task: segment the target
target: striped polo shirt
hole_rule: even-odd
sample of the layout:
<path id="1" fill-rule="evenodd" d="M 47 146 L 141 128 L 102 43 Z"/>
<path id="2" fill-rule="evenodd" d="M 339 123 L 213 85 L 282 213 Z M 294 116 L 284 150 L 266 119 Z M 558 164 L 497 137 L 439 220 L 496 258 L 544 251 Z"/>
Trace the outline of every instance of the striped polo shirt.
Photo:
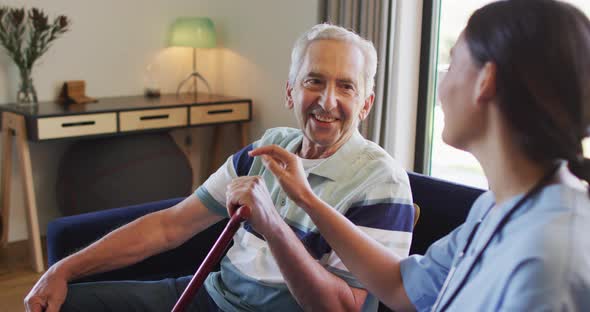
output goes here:
<path id="1" fill-rule="evenodd" d="M 306 171 L 308 181 L 315 194 L 350 220 L 366 233 L 401 257 L 406 257 L 409 253 L 414 214 L 408 177 L 404 169 L 376 144 L 363 138 L 356 130 L 349 140 L 337 152 Z M 266 169 L 259 157 L 249 157 L 248 151 L 261 146 L 276 144 L 292 152 L 298 151 L 304 137 L 300 130 L 289 128 L 274 128 L 267 131 L 262 138 L 230 157 L 195 193 L 211 212 L 227 217 L 225 191 L 231 180 L 239 176 L 262 176 L 277 210 L 314 258 L 327 270 L 346 281 L 351 287 L 364 288 L 348 270 L 320 233 L 308 215 L 290 200 L 270 171 Z M 220 271 L 211 273 L 205 283 L 207 291 L 220 308 L 225 311 L 302 311 L 291 294 L 264 238 L 253 230 L 246 220 L 234 237 L 234 243 L 222 261 Z M 375 297 L 369 294 L 362 311 L 376 311 L 378 302 Z"/>

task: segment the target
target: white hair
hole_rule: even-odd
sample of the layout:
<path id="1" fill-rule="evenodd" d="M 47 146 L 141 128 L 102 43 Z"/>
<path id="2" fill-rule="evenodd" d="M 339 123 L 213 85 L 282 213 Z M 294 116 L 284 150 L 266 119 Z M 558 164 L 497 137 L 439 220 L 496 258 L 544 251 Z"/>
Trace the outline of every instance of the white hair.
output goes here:
<path id="1" fill-rule="evenodd" d="M 364 87 L 364 96 L 366 97 L 373 92 L 374 81 L 377 65 L 377 52 L 372 42 L 361 37 L 357 34 L 351 31 L 339 26 L 323 23 L 314 26 L 300 37 L 296 41 L 291 54 L 291 62 L 289 72 L 289 83 L 294 86 L 308 48 L 313 41 L 322 40 L 335 40 L 349 42 L 358 47 L 361 51 L 364 57 L 363 75 Z"/>

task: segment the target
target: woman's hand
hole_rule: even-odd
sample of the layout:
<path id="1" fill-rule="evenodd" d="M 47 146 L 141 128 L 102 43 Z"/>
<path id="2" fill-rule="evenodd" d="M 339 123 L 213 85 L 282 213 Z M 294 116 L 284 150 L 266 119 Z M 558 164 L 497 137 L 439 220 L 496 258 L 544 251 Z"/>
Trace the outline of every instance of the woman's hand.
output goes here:
<path id="1" fill-rule="evenodd" d="M 276 145 L 270 145 L 257 148 L 249 152 L 249 156 L 261 156 L 264 164 L 275 176 L 283 189 L 291 199 L 299 206 L 305 209 L 307 208 L 306 200 L 313 196 L 313 192 L 307 180 L 300 158 L 295 155 Z"/>

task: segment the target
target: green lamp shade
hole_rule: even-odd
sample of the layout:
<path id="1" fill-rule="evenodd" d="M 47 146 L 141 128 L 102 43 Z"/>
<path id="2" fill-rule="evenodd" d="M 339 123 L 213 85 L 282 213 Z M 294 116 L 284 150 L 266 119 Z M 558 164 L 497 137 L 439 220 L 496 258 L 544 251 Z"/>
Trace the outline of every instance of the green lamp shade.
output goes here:
<path id="1" fill-rule="evenodd" d="M 175 46 L 199 48 L 212 48 L 216 46 L 216 37 L 213 23 L 210 18 L 202 17 L 182 17 L 184 18 L 179 18 L 171 25 L 168 41 L 168 46 Z"/>

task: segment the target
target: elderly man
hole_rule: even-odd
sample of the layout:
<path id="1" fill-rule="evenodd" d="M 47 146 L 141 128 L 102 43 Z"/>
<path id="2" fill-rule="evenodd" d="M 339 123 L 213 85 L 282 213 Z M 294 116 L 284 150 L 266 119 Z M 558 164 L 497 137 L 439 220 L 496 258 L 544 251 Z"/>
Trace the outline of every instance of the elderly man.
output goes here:
<path id="1" fill-rule="evenodd" d="M 154 254 L 176 247 L 197 233 L 228 215 L 228 210 L 241 202 L 258 201 L 254 205 L 274 208 L 253 211 L 252 223 L 246 222 L 234 237 L 234 244 L 222 261 L 220 271 L 211 273 L 189 308 L 193 311 L 286 311 L 312 310 L 349 311 L 375 311 L 378 303 L 349 272 L 319 233 L 308 215 L 287 197 L 272 174 L 258 157 L 250 157 L 247 152 L 259 146 L 275 144 L 297 154 L 302 158 L 309 183 L 316 194 L 379 242 L 401 256 L 408 255 L 413 223 L 413 209 L 408 179 L 404 170 L 377 145 L 364 139 L 357 130 L 359 122 L 367 117 L 373 103 L 373 81 L 376 69 L 376 51 L 371 43 L 340 27 L 324 24 L 314 26 L 299 39 L 294 46 L 286 92 L 286 106 L 294 111 L 300 129 L 280 128 L 270 129 L 257 141 L 235 154 L 194 193 L 176 206 L 147 215 L 114 231 L 95 243 L 55 264 L 40 279 L 24 300 L 27 311 L 82 311 L 127 310 L 158 311 L 170 310 L 191 277 L 150 282 L 104 282 L 67 285 L 68 281 L 88 275 L 130 265 Z"/>

